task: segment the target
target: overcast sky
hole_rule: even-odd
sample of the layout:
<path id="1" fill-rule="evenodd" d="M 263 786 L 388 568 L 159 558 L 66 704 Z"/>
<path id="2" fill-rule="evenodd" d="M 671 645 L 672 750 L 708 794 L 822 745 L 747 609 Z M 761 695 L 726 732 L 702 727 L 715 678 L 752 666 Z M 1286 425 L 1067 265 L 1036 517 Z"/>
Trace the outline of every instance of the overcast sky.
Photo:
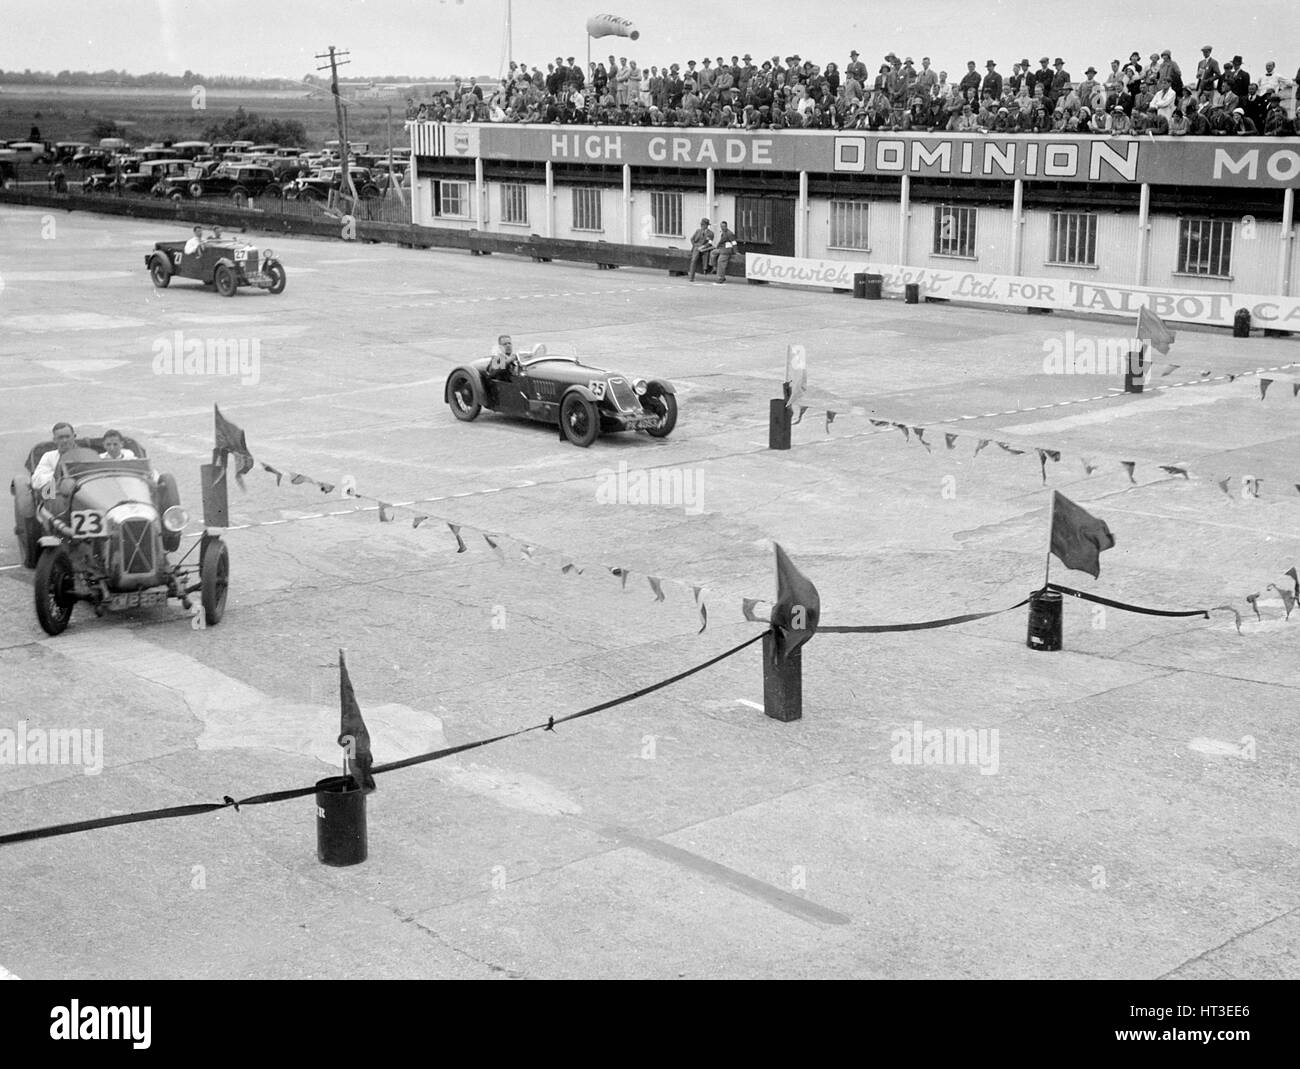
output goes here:
<path id="1" fill-rule="evenodd" d="M 1067 4 L 1052 0 L 912 0 L 871 4 L 860 0 L 747 0 L 742 4 L 702 0 L 513 0 L 513 56 L 543 68 L 558 55 L 586 60 L 586 18 L 607 12 L 632 20 L 642 35 L 638 41 L 609 37 L 592 41 L 593 60 L 613 54 L 651 65 L 750 52 L 757 58 L 796 53 L 822 64 L 833 59 L 843 66 L 854 47 L 873 71 L 887 52 L 933 58 L 935 66 L 960 76 L 967 60 L 995 59 L 1004 74 L 1018 58 L 1060 57 L 1077 78 L 1089 63 L 1107 72 L 1110 59 L 1170 48 L 1183 67 L 1194 71 L 1201 44 L 1213 44 L 1219 61 L 1241 53 L 1252 76 L 1275 58 L 1280 73 L 1293 78 L 1300 64 L 1300 5 L 1294 0 L 1261 0 L 1238 4 L 1201 5 L 1180 0 L 1089 0 Z M 113 69 L 298 78 L 317 67 L 313 55 L 331 44 L 352 51 L 351 75 L 497 74 L 505 56 L 507 0 L 278 0 L 258 4 L 185 0 L 3 0 L 4 32 L 0 34 L 0 69 Z"/>

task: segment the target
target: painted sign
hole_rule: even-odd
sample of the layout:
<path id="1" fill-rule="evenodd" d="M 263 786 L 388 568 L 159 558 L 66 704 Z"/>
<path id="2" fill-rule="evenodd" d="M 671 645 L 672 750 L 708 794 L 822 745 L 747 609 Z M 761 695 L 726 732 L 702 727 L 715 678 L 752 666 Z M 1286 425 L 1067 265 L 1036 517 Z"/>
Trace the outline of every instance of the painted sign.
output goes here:
<path id="1" fill-rule="evenodd" d="M 807 259 L 747 253 L 746 277 L 753 280 L 851 290 L 856 272 L 883 275 L 883 292 L 902 296 L 906 284 L 918 284 L 920 295 L 974 303 L 1043 308 L 1079 313 L 1135 316 L 1145 306 L 1165 321 L 1232 327 L 1236 309 L 1249 309 L 1254 327 L 1300 331 L 1300 298 L 1225 292 L 1202 292 L 1126 286 L 1076 280 L 994 275 L 930 267 L 913 267 L 857 261 Z"/>
<path id="2" fill-rule="evenodd" d="M 719 130 L 700 128 L 509 124 L 411 123 L 413 145 L 417 155 L 660 167 L 699 171 L 705 168 L 1001 181 L 1022 180 L 1061 182 L 1281 188 L 1300 186 L 1300 142 L 1272 138 L 1154 137 L 1143 138 L 1066 135 L 895 134 L 824 131 Z"/>

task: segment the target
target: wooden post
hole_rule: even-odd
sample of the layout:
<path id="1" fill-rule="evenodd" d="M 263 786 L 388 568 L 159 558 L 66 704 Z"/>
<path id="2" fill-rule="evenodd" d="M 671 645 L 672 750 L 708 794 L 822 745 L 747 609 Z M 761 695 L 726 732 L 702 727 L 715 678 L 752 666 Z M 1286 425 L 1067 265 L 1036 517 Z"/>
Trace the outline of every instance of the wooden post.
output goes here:
<path id="1" fill-rule="evenodd" d="M 224 465 L 204 464 L 201 468 L 201 479 L 204 525 L 208 527 L 229 527 L 228 503 L 227 470 Z"/>
<path id="2" fill-rule="evenodd" d="M 775 633 L 770 631 L 763 636 L 762 647 L 765 715 L 782 722 L 788 722 L 802 719 L 802 646 L 786 657 L 785 662 L 777 663 L 775 652 Z"/>
<path id="3" fill-rule="evenodd" d="M 769 449 L 778 450 L 787 450 L 791 448 L 792 413 L 788 405 L 791 389 L 790 383 L 784 383 L 783 388 L 783 399 L 769 399 Z"/>

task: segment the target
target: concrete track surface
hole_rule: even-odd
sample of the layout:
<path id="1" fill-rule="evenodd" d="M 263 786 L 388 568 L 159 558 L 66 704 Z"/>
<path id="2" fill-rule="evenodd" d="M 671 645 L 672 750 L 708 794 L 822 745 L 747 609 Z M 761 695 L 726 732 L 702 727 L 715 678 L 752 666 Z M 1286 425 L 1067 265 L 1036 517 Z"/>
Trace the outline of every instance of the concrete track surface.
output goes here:
<path id="1" fill-rule="evenodd" d="M 310 240 L 269 241 L 288 268 L 286 292 L 224 298 L 191 282 L 155 291 L 142 260 L 166 226 L 20 209 L 0 211 L 0 453 L 11 470 L 56 419 L 139 436 L 199 516 L 198 466 L 211 454 L 213 401 L 244 430 L 258 460 L 423 510 L 381 524 L 375 507 L 255 471 L 232 497 L 230 606 L 220 627 L 194 631 L 178 607 L 96 617 L 82 606 L 64 636 L 45 637 L 11 536 L 0 543 L 0 729 L 102 731 L 102 765 L 0 764 L 0 832 L 311 784 L 339 767 L 337 648 L 344 647 L 379 762 L 536 724 L 668 677 L 755 635 L 740 598 L 774 596 L 773 539 L 820 586 L 824 624 L 897 623 L 1007 607 L 1042 583 L 1050 490 L 1058 489 L 1109 523 L 1118 545 L 1103 556 L 1101 581 L 1054 565 L 1053 579 L 1125 602 L 1174 609 L 1235 603 L 1246 618 L 1163 619 L 1068 602 L 1062 653 L 1028 650 L 1025 609 L 940 631 L 815 638 L 804 653 L 804 719 L 787 725 L 764 717 L 758 646 L 636 703 L 382 778 L 369 801 L 369 860 L 349 869 L 319 864 L 311 799 L 0 847 L 0 969 L 22 977 L 1125 977 L 1300 977 L 1297 769 L 1300 618 L 1284 620 L 1285 569 L 1300 562 L 1300 404 L 1284 371 L 1262 401 L 1256 371 L 1300 361 L 1297 341 L 1182 330 L 1170 359 L 1180 365 L 1141 396 L 1122 395 L 1118 376 L 1043 374 L 1044 343 L 1129 334 L 1130 325 L 663 277 L 658 274 Z M 457 423 L 441 399 L 444 377 L 459 361 L 484 355 L 499 332 L 678 385 L 682 416 L 671 438 L 621 435 L 578 450 L 547 428 L 491 416 Z M 792 341 L 807 346 L 811 405 L 788 452 L 767 451 L 767 411 Z M 156 356 L 181 338 L 256 343 L 257 367 L 241 375 L 155 374 Z M 699 496 L 659 505 L 609 499 L 621 464 L 631 482 L 656 469 Z M 902 739 L 937 730 L 980 739 L 982 760 L 911 761 Z M 925 426 L 927 447 L 868 418 Z M 1043 486 L 1035 446 L 1061 450 Z M 459 555 L 444 520 L 467 525 L 469 551 Z M 702 586 L 710 624 L 701 636 L 692 585 Z M 473 531 L 507 535 L 503 561 Z M 1241 497 L 1241 475 L 1261 479 L 1259 498 Z M 644 576 L 666 580 L 659 603 Z"/>

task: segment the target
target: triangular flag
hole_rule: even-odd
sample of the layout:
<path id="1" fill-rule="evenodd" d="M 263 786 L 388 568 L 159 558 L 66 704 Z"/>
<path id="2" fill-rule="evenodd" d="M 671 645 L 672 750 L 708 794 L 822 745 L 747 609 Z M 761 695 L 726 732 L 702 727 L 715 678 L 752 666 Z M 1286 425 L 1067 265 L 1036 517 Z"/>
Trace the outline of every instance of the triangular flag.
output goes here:
<path id="1" fill-rule="evenodd" d="M 1186 479 L 1189 479 L 1187 469 L 1183 467 L 1175 465 L 1160 465 L 1160 469 L 1171 475 L 1180 475 Z"/>
<path id="2" fill-rule="evenodd" d="M 1262 617 L 1259 610 L 1257 602 L 1260 595 L 1258 592 L 1245 597 L 1245 601 L 1250 604 L 1258 619 L 1262 622 Z"/>
<path id="3" fill-rule="evenodd" d="M 702 634 L 707 628 L 708 621 L 707 606 L 702 602 L 698 604 L 702 622 L 700 630 L 696 634 Z"/>
<path id="4" fill-rule="evenodd" d="M 420 525 L 423 522 L 429 518 L 427 514 L 418 514 L 413 517 L 412 524 L 412 529 L 417 529 Z"/>
<path id="5" fill-rule="evenodd" d="M 805 405 L 800 405 L 798 411 L 797 417 L 792 422 L 792 426 L 799 424 L 802 420 L 805 414 L 809 410 L 809 406 Z"/>
<path id="6" fill-rule="evenodd" d="M 525 543 L 521 545 L 520 549 L 521 555 L 521 559 L 528 561 L 532 560 L 537 547 Z"/>
<path id="7" fill-rule="evenodd" d="M 909 427 L 901 423 L 895 423 L 894 426 L 901 431 L 906 442 L 910 443 L 910 432 Z"/>
<path id="8" fill-rule="evenodd" d="M 1120 461 L 1121 466 L 1124 468 L 1128 475 L 1130 482 L 1135 484 L 1136 482 L 1134 475 L 1135 467 L 1135 462 L 1131 461 Z"/>
<path id="9" fill-rule="evenodd" d="M 298 473 L 291 473 L 291 483 L 296 485 L 312 481 L 308 476 Z"/>
<path id="10" fill-rule="evenodd" d="M 1231 480 L 1231 476 L 1219 480 L 1217 484 L 1224 493 L 1231 499 L 1231 494 L 1229 488 L 1229 484 Z"/>
<path id="11" fill-rule="evenodd" d="M 1049 458 L 1055 462 L 1059 462 L 1060 458 L 1060 452 L 1058 451 L 1036 448 L 1039 458 L 1043 485 L 1046 485 L 1046 463 Z"/>
<path id="12" fill-rule="evenodd" d="M 1144 306 L 1139 310 L 1137 324 L 1137 340 L 1142 341 L 1149 341 L 1153 349 L 1163 355 L 1167 356 L 1176 336 L 1159 317 L 1154 314 L 1148 307 Z"/>
<path id="13" fill-rule="evenodd" d="M 326 483 L 318 483 L 319 488 L 323 493 L 328 494 L 332 493 L 335 488 L 334 484 Z"/>
<path id="14" fill-rule="evenodd" d="M 797 405 L 807 387 L 806 352 L 805 347 L 801 344 L 790 344 L 787 348 L 787 358 L 786 381 L 788 392 L 786 403 L 786 407 L 792 409 Z"/>
<path id="15" fill-rule="evenodd" d="M 1082 462 L 1085 471 L 1085 475 L 1089 476 L 1098 469 L 1098 466 L 1090 463 L 1088 459 L 1084 458 Z"/>
<path id="16" fill-rule="evenodd" d="M 932 453 L 932 449 L 930 445 L 924 438 L 924 428 L 914 427 L 913 430 L 918 441 L 923 445 L 924 445 L 928 453 Z"/>
<path id="17" fill-rule="evenodd" d="M 345 775 L 351 775 L 362 790 L 374 790 L 376 786 L 371 770 L 373 763 L 370 738 L 355 696 L 342 649 L 339 652 L 341 717 L 341 730 L 337 741 L 339 745 L 345 748 Z"/>
<path id="18" fill-rule="evenodd" d="M 893 425 L 890 421 L 877 419 L 869 417 L 869 422 L 873 427 L 882 428 L 892 427 Z"/>
<path id="19" fill-rule="evenodd" d="M 696 604 L 700 604 L 701 594 L 702 596 L 703 587 L 698 585 L 692 585 L 693 598 Z"/>
<path id="20" fill-rule="evenodd" d="M 1292 383 L 1293 394 L 1293 398 L 1300 394 L 1300 380 Z"/>
<path id="21" fill-rule="evenodd" d="M 467 546 L 460 534 L 461 527 L 448 521 L 447 525 L 449 529 L 453 534 L 456 539 L 458 547 L 457 554 L 467 552 Z"/>
<path id="22" fill-rule="evenodd" d="M 1294 587 L 1294 595 L 1297 601 L 1300 601 L 1300 577 L 1295 566 L 1293 566 L 1284 573 L 1293 579 Z"/>
<path id="23" fill-rule="evenodd" d="M 1083 571 L 1099 579 L 1100 553 L 1114 546 L 1115 540 L 1106 522 L 1096 517 L 1054 490 L 1050 550 L 1069 569 Z"/>
<path id="24" fill-rule="evenodd" d="M 1211 608 L 1211 611 L 1217 611 L 1221 610 L 1233 613 L 1237 633 L 1241 635 L 1241 628 L 1242 620 L 1241 615 L 1232 605 L 1222 605 Z"/>
<path id="25" fill-rule="evenodd" d="M 836 417 L 837 413 L 832 410 L 827 410 L 825 416 L 826 433 L 829 434 L 831 425 Z"/>
<path id="26" fill-rule="evenodd" d="M 663 602 L 665 598 L 662 585 L 662 579 L 654 576 L 647 576 L 648 583 L 655 596 L 655 602 Z"/>
<path id="27" fill-rule="evenodd" d="M 767 622 L 757 617 L 754 612 L 754 607 L 763 599 L 742 598 L 742 612 L 746 620 L 753 622 Z"/>
<path id="28" fill-rule="evenodd" d="M 1166 364 L 1166 370 L 1161 373 L 1161 377 L 1168 377 L 1174 371 L 1179 369 L 1181 365 L 1173 364 Z"/>
<path id="29" fill-rule="evenodd" d="M 379 519 L 381 523 L 393 522 L 392 506 L 382 501 L 378 501 L 378 511 Z"/>
<path id="30" fill-rule="evenodd" d="M 484 532 L 483 537 L 488 546 L 495 552 L 500 560 L 504 563 L 505 559 L 504 551 L 500 546 L 498 541 Z"/>
<path id="31" fill-rule="evenodd" d="M 215 443 L 213 453 L 213 464 L 225 466 L 227 456 L 233 453 L 237 459 L 236 479 L 240 486 L 244 487 L 243 476 L 254 467 L 254 459 L 248 448 L 244 431 L 221 414 L 218 407 L 214 402 Z"/>
<path id="32" fill-rule="evenodd" d="M 1289 620 L 1290 614 L 1294 605 L 1295 599 L 1294 595 L 1289 591 L 1283 590 L 1275 584 L 1270 583 L 1267 588 L 1277 592 L 1283 602 L 1285 611 L 1285 619 Z"/>
<path id="33" fill-rule="evenodd" d="M 621 583 L 622 589 L 626 589 L 627 582 L 630 572 L 626 569 L 619 567 L 610 567 L 609 570 L 613 576 L 621 577 Z"/>
<path id="34" fill-rule="evenodd" d="M 958 438 L 958 435 L 951 433 L 945 433 L 945 440 L 946 448 L 950 450 L 955 449 L 955 444 Z"/>
<path id="35" fill-rule="evenodd" d="M 1014 455 L 1023 455 L 1024 450 L 1015 449 L 1002 442 L 997 442 L 996 444 L 1005 451 Z"/>
<path id="36" fill-rule="evenodd" d="M 1259 382 L 1261 401 L 1265 398 L 1268 389 L 1272 384 L 1274 380 L 1266 378 L 1260 377 Z"/>
<path id="37" fill-rule="evenodd" d="M 277 488 L 281 485 L 284 473 L 264 462 L 263 461 L 262 466 L 265 471 L 274 475 L 277 480 Z"/>
<path id="38" fill-rule="evenodd" d="M 982 450 L 990 444 L 990 440 L 985 439 L 981 439 L 978 444 L 972 456 L 977 456 L 981 450 Z"/>
<path id="39" fill-rule="evenodd" d="M 820 597 L 815 585 L 797 569 L 779 543 L 774 543 L 777 578 L 777 596 L 770 614 L 770 621 L 775 632 L 775 649 L 777 662 L 783 661 L 815 635 L 820 615 Z"/>

